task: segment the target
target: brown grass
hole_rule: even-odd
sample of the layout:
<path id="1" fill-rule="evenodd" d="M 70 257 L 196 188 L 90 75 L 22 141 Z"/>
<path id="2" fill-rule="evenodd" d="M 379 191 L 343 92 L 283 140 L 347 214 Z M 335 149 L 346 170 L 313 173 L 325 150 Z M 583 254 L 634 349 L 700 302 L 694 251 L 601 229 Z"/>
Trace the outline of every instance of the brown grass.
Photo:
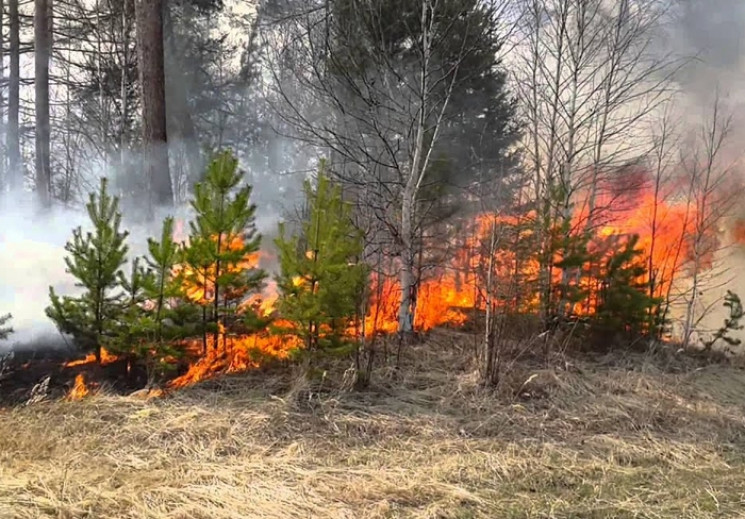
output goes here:
<path id="1" fill-rule="evenodd" d="M 400 375 L 388 368 L 376 374 L 376 386 L 366 393 L 330 392 L 319 397 L 289 384 L 287 374 L 251 374 L 216 381 L 151 401 L 101 395 L 76 403 L 58 401 L 0 412 L 0 518 L 314 518 L 525 518 L 529 517 L 598 518 L 682 518 L 745 517 L 745 372 L 718 364 L 673 372 L 641 357 L 627 362 L 576 362 L 560 370 L 540 370 L 523 363 L 511 367 L 505 389 L 497 396 L 479 389 L 456 347 L 425 346 L 411 351 Z"/>

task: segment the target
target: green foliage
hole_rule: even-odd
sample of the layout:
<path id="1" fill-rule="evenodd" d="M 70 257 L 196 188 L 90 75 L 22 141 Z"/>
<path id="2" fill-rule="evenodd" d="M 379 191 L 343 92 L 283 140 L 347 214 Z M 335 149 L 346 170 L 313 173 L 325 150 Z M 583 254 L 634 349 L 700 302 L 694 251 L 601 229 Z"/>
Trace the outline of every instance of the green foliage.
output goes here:
<path id="1" fill-rule="evenodd" d="M 608 332 L 623 332 L 632 337 L 653 333 L 657 324 L 654 318 L 654 310 L 661 303 L 660 299 L 649 295 L 647 280 L 648 279 L 646 263 L 640 259 L 644 251 L 638 248 L 639 235 L 632 235 L 606 259 L 601 271 L 601 285 L 595 320 L 601 329 Z"/>
<path id="2" fill-rule="evenodd" d="M 83 289 L 83 293 L 78 297 L 64 296 L 60 298 L 50 286 L 51 305 L 45 311 L 62 332 L 71 334 L 82 348 L 95 351 L 96 357 L 100 361 L 101 350 L 105 337 L 112 333 L 111 323 L 118 321 L 122 310 L 122 294 L 117 291 L 122 274 L 121 269 L 125 262 L 128 248 L 125 242 L 129 233 L 120 230 L 121 214 L 118 210 L 118 198 L 110 196 L 107 191 L 107 180 L 102 178 L 98 194 L 92 192 L 86 207 L 94 231 L 84 233 L 80 227 L 74 230 L 72 239 L 64 249 L 70 254 L 65 259 L 67 271 L 79 281 L 75 285 Z"/>
<path id="3" fill-rule="evenodd" d="M 208 318 L 215 337 L 214 345 L 217 347 L 218 323 L 229 326 L 239 303 L 251 292 L 260 289 L 266 275 L 263 271 L 248 263 L 252 255 L 259 251 L 261 239 L 255 227 L 255 205 L 250 204 L 251 185 L 242 185 L 243 174 L 238 168 L 238 162 L 229 151 L 217 154 L 210 164 L 204 182 L 196 185 L 192 206 L 196 214 L 195 220 L 190 223 L 189 245 L 185 249 L 183 259 L 187 267 L 184 279 L 186 283 L 200 294 L 203 326 L 206 334 Z M 205 334 L 204 344 L 205 350 L 207 346 Z"/>
<path id="4" fill-rule="evenodd" d="M 496 8 L 487 3 L 473 0 L 451 0 L 438 3 L 431 20 L 430 63 L 439 81 L 434 81 L 430 93 L 432 102 L 441 104 L 447 95 L 449 101 L 431 162 L 431 168 L 421 194 L 426 201 L 446 201 L 442 195 L 475 182 L 481 183 L 502 177 L 515 163 L 511 148 L 519 136 L 516 101 L 510 97 L 507 86 L 507 74 L 499 59 L 502 37 L 495 29 Z M 329 25 L 323 29 L 331 32 L 331 46 L 325 49 L 328 73 L 339 78 L 333 88 L 349 88 L 348 96 L 361 99 L 374 108 L 388 92 L 378 86 L 380 78 L 390 74 L 407 82 L 409 69 L 421 66 L 421 44 L 422 32 L 421 15 L 422 5 L 419 0 L 379 0 L 374 3 L 362 5 L 354 0 L 336 0 L 329 5 L 332 12 Z M 428 110 L 427 117 L 435 118 L 438 110 Z M 456 70 L 456 80 L 445 76 Z M 383 100 L 394 106 L 398 99 Z M 429 142 L 433 136 L 429 131 L 426 138 Z"/>
<path id="5" fill-rule="evenodd" d="M 13 332 L 12 328 L 8 326 L 8 324 L 12 317 L 9 313 L 5 315 L 0 315 L 0 340 L 4 340 L 8 338 Z"/>
<path id="6" fill-rule="evenodd" d="M 276 244 L 279 250 L 281 272 L 277 279 L 281 294 L 279 308 L 281 315 L 296 326 L 292 329 L 283 331 L 296 335 L 304 340 L 308 352 L 312 355 L 320 352 L 343 352 L 349 350 L 343 338 L 352 317 L 356 314 L 358 302 L 366 283 L 367 267 L 359 261 L 363 251 L 362 235 L 352 224 L 350 206 L 342 200 L 341 189 L 328 178 L 323 160 L 319 169 L 316 188 L 306 181 L 305 190 L 308 210 L 297 234 L 288 237 L 287 228 L 281 223 Z"/>
<path id="7" fill-rule="evenodd" d="M 705 349 L 710 350 L 720 339 L 730 346 L 740 346 L 741 340 L 730 336 L 730 332 L 742 330 L 745 326 L 740 324 L 740 320 L 745 316 L 745 312 L 739 296 L 734 292 L 727 290 L 723 306 L 728 309 L 729 315 L 724 321 L 723 326 L 719 328 L 709 341 L 702 341 Z"/>
<path id="8" fill-rule="evenodd" d="M 553 287 L 556 293 L 551 304 L 558 304 L 557 313 L 561 315 L 568 315 L 572 313 L 575 305 L 587 299 L 590 293 L 587 287 L 577 283 L 577 279 L 598 263 L 598 258 L 589 251 L 591 236 L 586 233 L 577 233 L 573 231 L 571 220 L 564 219 L 559 225 L 554 226 L 550 234 L 551 240 L 550 250 L 553 256 L 558 256 L 562 259 L 555 261 L 554 266 L 562 271 L 562 279 Z"/>
<path id="9" fill-rule="evenodd" d="M 147 268 L 142 267 L 140 258 L 133 259 L 130 277 L 120 276 L 120 282 L 125 294 L 117 330 L 112 339 L 106 343 L 111 352 L 144 362 L 150 380 L 168 369 L 171 365 L 162 361 L 167 357 L 174 358 L 180 356 L 180 351 L 173 346 L 175 342 L 193 335 L 196 330 L 192 323 L 198 321 L 198 311 L 185 298 L 181 276 L 174 273 L 181 257 L 181 249 L 173 238 L 174 220 L 169 217 L 164 220 L 160 241 L 148 239 L 149 254 L 144 258 Z"/>

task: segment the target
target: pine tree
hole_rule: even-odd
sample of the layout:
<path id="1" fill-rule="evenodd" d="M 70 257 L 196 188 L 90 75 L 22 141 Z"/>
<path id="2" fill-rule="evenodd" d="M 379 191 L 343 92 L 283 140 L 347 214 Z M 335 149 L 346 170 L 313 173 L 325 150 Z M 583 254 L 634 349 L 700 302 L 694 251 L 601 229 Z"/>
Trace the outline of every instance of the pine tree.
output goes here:
<path id="1" fill-rule="evenodd" d="M 134 258 L 131 263 L 131 268 L 129 276 L 125 276 L 123 272 L 119 272 L 119 283 L 123 291 L 122 296 L 119 301 L 120 308 L 108 325 L 110 332 L 104 339 L 104 344 L 107 350 L 120 356 L 125 357 L 129 366 L 139 357 L 145 353 L 142 348 L 154 326 L 143 308 L 147 301 L 144 288 L 147 280 L 151 274 L 141 266 L 141 258 Z"/>
<path id="2" fill-rule="evenodd" d="M 362 235 L 352 225 L 350 206 L 342 200 L 340 187 L 328 179 L 323 161 L 320 166 L 316 188 L 306 181 L 305 188 L 308 210 L 297 235 L 288 236 L 286 227 L 281 223 L 276 244 L 279 250 L 281 272 L 277 279 L 281 294 L 279 309 L 281 316 L 295 325 L 293 329 L 284 331 L 298 336 L 304 340 L 307 351 L 312 356 L 320 351 L 327 351 L 344 345 L 343 337 L 358 309 L 359 296 L 364 289 L 367 275 L 367 268 L 359 262 L 363 249 Z"/>
<path id="3" fill-rule="evenodd" d="M 183 338 L 193 333 L 187 323 L 194 322 L 195 308 L 188 300 L 185 295 L 183 276 L 183 270 L 176 274 L 177 268 L 182 261 L 183 251 L 173 238 L 174 220 L 170 216 L 164 222 L 160 242 L 149 238 L 148 243 L 149 254 L 146 259 L 150 274 L 145 281 L 144 289 L 147 297 L 152 303 L 152 311 L 156 326 L 155 340 L 158 344 Z"/>
<path id="4" fill-rule="evenodd" d="M 122 294 L 118 291 L 128 248 L 126 244 L 128 233 L 120 230 L 121 214 L 118 210 L 118 198 L 110 196 L 107 191 L 107 180 L 103 178 L 98 193 L 91 193 L 86 207 L 94 231 L 83 233 L 81 226 L 74 230 L 72 240 L 67 243 L 65 250 L 70 254 L 65 259 L 67 271 L 79 281 L 75 285 L 85 290 L 79 297 L 64 296 L 60 298 L 50 286 L 51 305 L 46 310 L 47 315 L 52 319 L 61 331 L 72 335 L 81 348 L 94 351 L 99 362 L 105 337 L 111 333 L 110 324 L 116 321 L 121 311 Z"/>
<path id="5" fill-rule="evenodd" d="M 107 345 L 112 351 L 126 357 L 132 361 L 141 361 L 145 364 L 149 384 L 159 372 L 166 370 L 172 365 L 163 361 L 166 357 L 173 358 L 179 357 L 181 352 L 173 345 L 178 341 L 194 334 L 194 322 L 198 319 L 196 307 L 185 297 L 182 280 L 182 273 L 175 274 L 180 261 L 182 250 L 173 238 L 174 219 L 170 217 L 164 220 L 160 241 L 148 239 L 148 255 L 144 258 L 147 268 L 141 266 L 141 258 L 134 258 L 129 278 L 121 275 L 120 282 L 125 294 L 118 332 Z"/>
<path id="6" fill-rule="evenodd" d="M 745 311 L 740 298 L 737 294 L 729 290 L 727 290 L 723 305 L 728 311 L 729 315 L 724 320 L 723 326 L 716 331 L 709 341 L 701 340 L 705 350 L 711 350 L 716 343 L 720 340 L 724 341 L 729 346 L 738 346 L 742 343 L 741 339 L 733 337 L 729 333 L 733 331 L 739 331 L 745 328 L 740 322 L 745 315 Z"/>
<path id="7" fill-rule="evenodd" d="M 609 256 L 605 262 L 595 321 L 603 331 L 615 333 L 622 332 L 633 338 L 654 332 L 657 324 L 650 310 L 659 305 L 660 299 L 649 296 L 647 283 L 648 274 L 645 262 L 641 258 L 644 251 L 638 248 L 639 235 L 631 235 L 624 244 Z"/>
<path id="8" fill-rule="evenodd" d="M 13 332 L 12 328 L 8 326 L 8 324 L 12 317 L 9 313 L 5 315 L 0 315 L 0 340 L 4 340 L 8 338 Z"/>
<path id="9" fill-rule="evenodd" d="M 239 305 L 249 294 L 260 289 L 266 274 L 255 266 L 261 240 L 255 225 L 255 214 L 256 206 L 250 203 L 252 188 L 249 184 L 241 186 L 244 174 L 238 169 L 238 162 L 230 151 L 225 151 L 217 155 L 210 164 L 204 182 L 196 184 L 194 198 L 191 204 L 196 214 L 194 221 L 190 222 L 189 244 L 184 251 L 184 280 L 192 292 L 191 297 L 202 305 L 204 325 L 209 317 L 214 340 L 213 347 L 217 348 L 221 325 L 228 328 L 233 322 Z M 207 347 L 206 330 L 203 338 L 205 351 Z"/>

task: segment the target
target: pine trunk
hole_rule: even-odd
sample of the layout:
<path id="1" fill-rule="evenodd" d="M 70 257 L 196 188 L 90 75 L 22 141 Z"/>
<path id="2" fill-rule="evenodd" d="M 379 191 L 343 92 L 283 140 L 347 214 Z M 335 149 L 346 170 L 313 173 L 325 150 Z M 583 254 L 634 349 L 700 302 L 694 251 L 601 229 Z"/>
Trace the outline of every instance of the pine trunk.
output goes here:
<path id="1" fill-rule="evenodd" d="M 10 65 L 8 111 L 8 123 L 7 142 L 10 186 L 12 192 L 23 188 L 23 181 L 24 175 L 21 162 L 19 120 L 20 102 L 20 33 L 19 0 L 8 0 L 9 22 L 9 45 Z"/>
<path id="2" fill-rule="evenodd" d="M 35 0 L 34 26 L 35 48 L 35 101 L 36 135 L 35 144 L 36 148 L 35 165 L 37 195 L 42 205 L 46 207 L 50 205 L 50 118 L 49 95 L 49 66 L 51 53 L 50 14 L 51 0 Z"/>
<path id="3" fill-rule="evenodd" d="M 0 0 L 0 84 L 5 84 L 5 40 L 4 36 L 5 24 L 5 0 Z M 6 155 L 2 155 L 0 158 L 0 193 L 4 192 L 9 181 L 9 180 L 6 174 Z M 0 90 L 0 126 L 4 120 L 5 100 L 5 92 Z"/>
<path id="4" fill-rule="evenodd" d="M 142 105 L 142 132 L 145 169 L 150 185 L 151 208 L 158 206 L 172 206 L 174 202 L 173 191 L 169 169 L 166 121 L 163 22 L 164 0 L 137 0 L 135 4 L 136 16 L 139 71 Z"/>

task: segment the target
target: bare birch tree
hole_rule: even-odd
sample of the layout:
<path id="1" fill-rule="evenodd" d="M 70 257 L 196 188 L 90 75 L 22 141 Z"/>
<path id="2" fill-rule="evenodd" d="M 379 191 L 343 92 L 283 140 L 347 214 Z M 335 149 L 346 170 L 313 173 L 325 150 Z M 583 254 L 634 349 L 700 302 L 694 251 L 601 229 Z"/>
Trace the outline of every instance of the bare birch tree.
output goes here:
<path id="1" fill-rule="evenodd" d="M 50 104 L 50 89 L 49 70 L 52 46 L 52 28 L 51 23 L 52 15 L 52 0 L 35 0 L 34 25 L 35 57 L 35 95 L 36 137 L 35 144 L 36 148 L 35 161 L 36 185 L 37 195 L 43 206 L 49 206 L 51 201 L 51 178 L 50 155 L 51 151 Z"/>
<path id="2" fill-rule="evenodd" d="M 483 50 L 484 42 L 494 37 L 495 22 L 507 12 L 507 3 L 469 2 L 420 0 L 380 5 L 367 1 L 307 2 L 283 27 L 281 48 L 271 60 L 277 97 L 283 101 L 278 109 L 288 124 L 298 129 L 297 137 L 317 146 L 329 149 L 334 174 L 359 195 L 358 203 L 373 211 L 373 218 L 380 223 L 380 234 L 388 234 L 398 260 L 398 276 L 401 294 L 398 322 L 401 335 L 407 338 L 413 331 L 417 256 L 426 205 L 426 191 L 436 182 L 432 169 L 454 115 L 450 110 L 456 93 L 461 93 L 474 72 L 468 69 L 468 60 Z M 292 82 L 285 81 L 288 68 L 292 75 Z M 490 59 L 497 60 L 496 49 Z"/>
<path id="3" fill-rule="evenodd" d="M 682 342 L 684 347 L 690 347 L 693 333 L 704 331 L 699 328 L 715 306 L 719 306 L 722 298 L 717 296 L 728 280 L 723 279 L 727 272 L 718 256 L 723 252 L 720 227 L 725 216 L 729 213 L 742 190 L 733 180 L 733 163 L 728 157 L 726 146 L 732 133 L 732 116 L 725 112 L 721 100 L 717 93 L 709 114 L 698 129 L 691 144 L 691 153 L 683 159 L 684 170 L 689 182 L 688 199 L 692 229 L 688 241 L 687 259 L 688 283 L 682 298 L 685 305 Z"/>
<path id="4" fill-rule="evenodd" d="M 526 125 L 524 148 L 525 163 L 534 178 L 533 187 L 538 213 L 537 219 L 538 231 L 547 237 L 542 246 L 541 279 L 544 317 L 551 313 L 563 311 L 563 302 L 552 300 L 552 284 L 555 277 L 554 253 L 546 226 L 567 225 L 573 232 L 588 231 L 597 223 L 600 213 L 610 208 L 598 206 L 598 196 L 603 173 L 621 164 L 644 155 L 648 146 L 638 135 L 649 117 L 654 116 L 660 104 L 669 97 L 671 80 L 679 65 L 672 55 L 655 53 L 653 45 L 665 10 L 654 0 L 606 2 L 602 0 L 527 0 L 521 33 L 524 37 L 515 71 L 515 83 L 522 103 Z M 572 283 L 572 272 L 564 267 L 561 273 L 561 285 Z M 579 210 L 584 216 L 581 222 L 572 221 Z"/>

